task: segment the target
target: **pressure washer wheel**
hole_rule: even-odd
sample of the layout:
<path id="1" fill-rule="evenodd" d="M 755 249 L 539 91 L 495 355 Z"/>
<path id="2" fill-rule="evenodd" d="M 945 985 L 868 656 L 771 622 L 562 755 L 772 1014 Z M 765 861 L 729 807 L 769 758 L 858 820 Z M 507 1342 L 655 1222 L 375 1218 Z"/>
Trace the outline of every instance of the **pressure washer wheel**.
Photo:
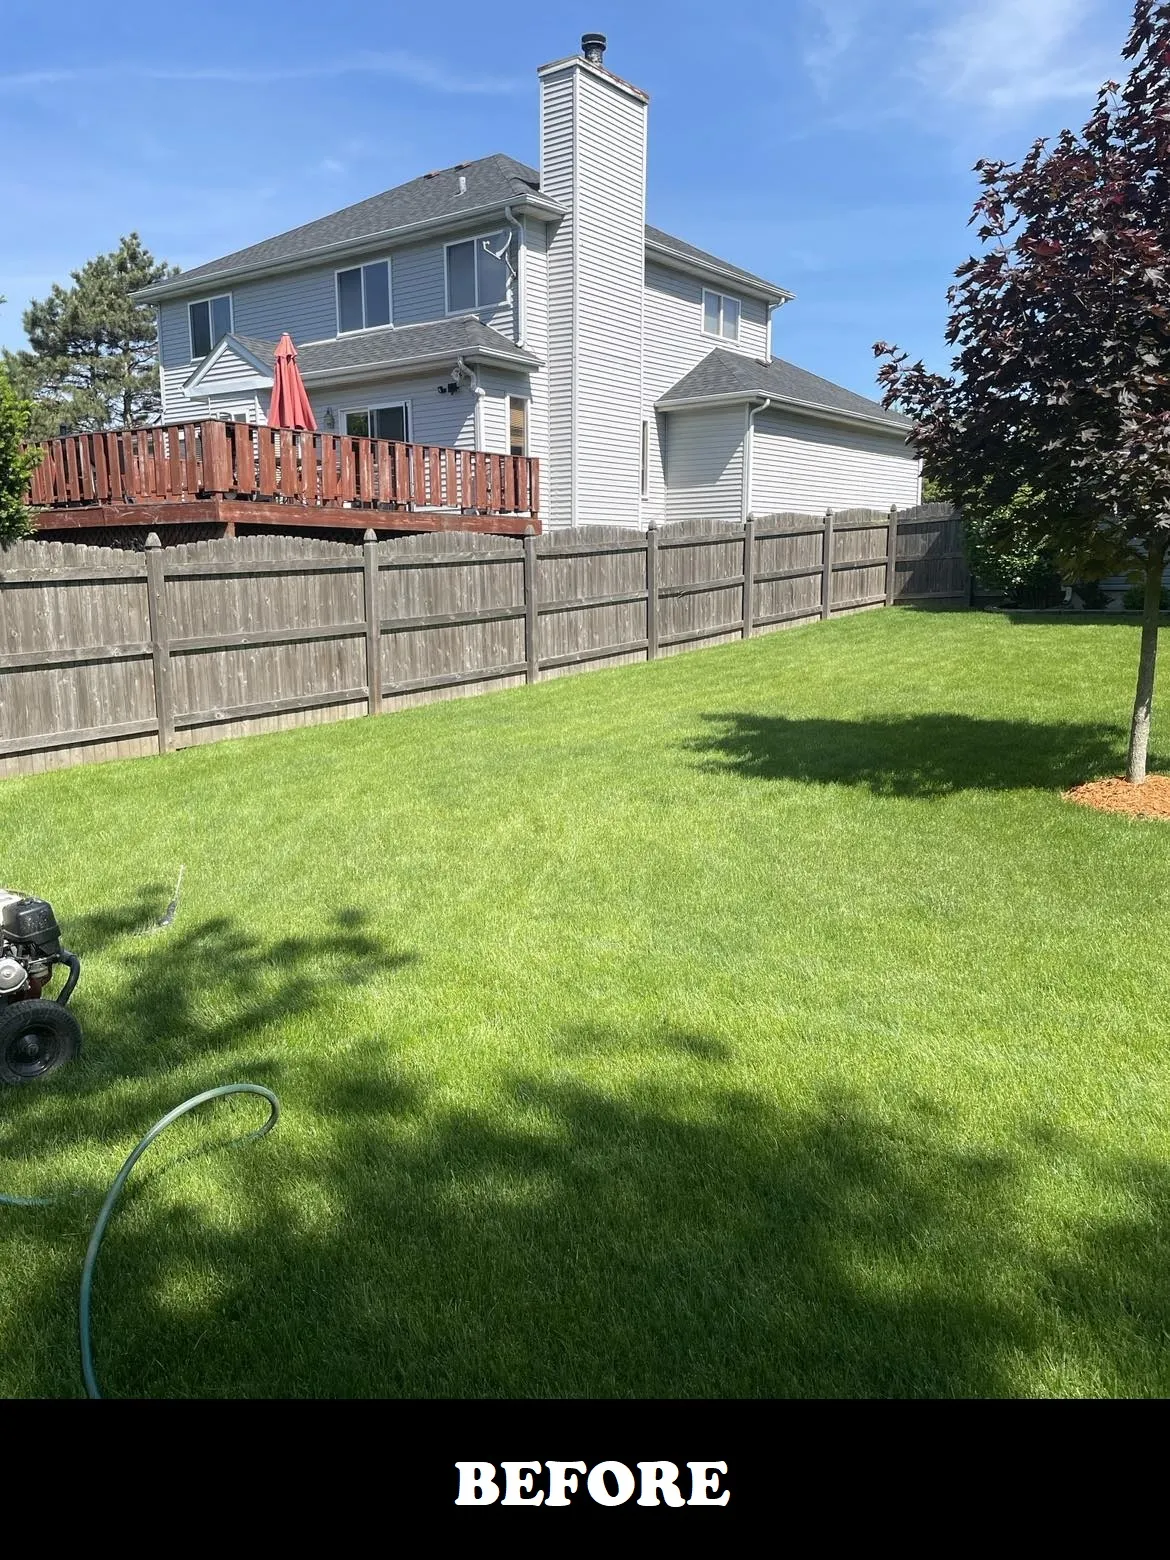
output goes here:
<path id="1" fill-rule="evenodd" d="M 0 1006 L 0 1084 L 14 1085 L 41 1079 L 77 1056 L 81 1046 L 82 1034 L 80 1023 L 68 1009 L 51 1000 L 35 999 Z"/>

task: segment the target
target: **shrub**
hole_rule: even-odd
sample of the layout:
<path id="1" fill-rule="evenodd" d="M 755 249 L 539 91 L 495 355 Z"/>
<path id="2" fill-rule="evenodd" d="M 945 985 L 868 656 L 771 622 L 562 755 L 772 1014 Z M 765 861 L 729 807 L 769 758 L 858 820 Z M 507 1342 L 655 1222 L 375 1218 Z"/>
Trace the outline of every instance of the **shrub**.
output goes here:
<path id="1" fill-rule="evenodd" d="M 1123 598 L 1124 610 L 1132 612 L 1143 612 L 1145 605 L 1145 587 L 1136 585 L 1127 590 Z M 1170 590 L 1163 586 L 1160 596 L 1160 611 L 1166 612 L 1170 611 Z"/>

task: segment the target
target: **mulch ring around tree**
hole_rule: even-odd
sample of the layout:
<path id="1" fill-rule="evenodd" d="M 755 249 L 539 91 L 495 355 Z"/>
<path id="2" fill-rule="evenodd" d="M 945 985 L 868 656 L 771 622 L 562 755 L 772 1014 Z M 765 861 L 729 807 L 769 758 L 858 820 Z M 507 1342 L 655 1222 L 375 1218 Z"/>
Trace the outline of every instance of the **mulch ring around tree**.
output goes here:
<path id="1" fill-rule="evenodd" d="M 1109 812 L 1122 813 L 1137 818 L 1170 822 L 1170 776 L 1149 775 L 1143 784 L 1135 785 L 1118 776 L 1084 783 L 1064 793 L 1064 800 Z"/>

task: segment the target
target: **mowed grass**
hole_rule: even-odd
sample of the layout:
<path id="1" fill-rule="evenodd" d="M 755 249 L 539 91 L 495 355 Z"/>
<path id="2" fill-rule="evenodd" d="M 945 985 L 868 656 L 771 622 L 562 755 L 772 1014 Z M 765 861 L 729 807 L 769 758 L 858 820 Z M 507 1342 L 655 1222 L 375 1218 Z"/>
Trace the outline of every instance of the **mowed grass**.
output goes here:
<path id="1" fill-rule="evenodd" d="M 258 1102 L 227 1102 L 175 1127 L 143 1162 L 99 1258 L 95 1307 L 99 1372 L 111 1395 L 671 1396 L 1150 1395 L 1170 1392 L 1170 829 L 1066 805 L 1062 789 L 1121 766 L 1139 630 L 1121 623 L 895 611 L 863 615 L 696 654 L 393 715 L 3 783 L 7 837 L 0 880 L 51 898 L 86 966 L 75 1004 L 88 1036 L 83 1062 L 42 1085 L 0 1093 L 0 1189 L 29 1195 L 64 1185 L 87 1193 L 50 1210 L 0 1209 L 0 1391 L 77 1396 L 76 1284 L 92 1214 L 123 1156 L 151 1122 L 190 1093 L 239 1078 L 270 1084 L 284 1103 L 279 1128 L 259 1145 L 222 1147 L 264 1118 Z M 181 863 L 187 876 L 175 926 L 140 936 L 163 911 Z M 1167 765 L 1166 715 L 1153 743 Z"/>

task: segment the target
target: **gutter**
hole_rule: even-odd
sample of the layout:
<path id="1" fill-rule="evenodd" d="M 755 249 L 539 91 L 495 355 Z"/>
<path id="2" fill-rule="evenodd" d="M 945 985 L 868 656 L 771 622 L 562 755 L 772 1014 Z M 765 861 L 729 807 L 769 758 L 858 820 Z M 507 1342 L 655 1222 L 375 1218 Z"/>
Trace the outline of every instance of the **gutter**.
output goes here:
<path id="1" fill-rule="evenodd" d="M 415 237 L 422 237 L 432 232 L 445 231 L 505 214 L 510 208 L 533 212 L 547 219 L 558 219 L 566 215 L 562 207 L 534 193 L 506 202 L 499 202 L 381 231 L 303 251 L 294 256 L 275 261 L 253 261 L 225 270 L 197 275 L 183 273 L 130 294 L 135 302 L 147 302 L 184 296 L 205 288 L 276 274 L 360 252 L 380 244 L 397 246 Z"/>
<path id="2" fill-rule="evenodd" d="M 483 362 L 521 372 L 544 366 L 540 359 L 519 359 L 513 355 L 486 349 L 448 350 L 408 359 L 397 359 L 326 369 L 301 371 L 305 384 L 327 384 L 339 380 L 351 380 L 450 365 L 458 356 L 466 363 Z"/>

